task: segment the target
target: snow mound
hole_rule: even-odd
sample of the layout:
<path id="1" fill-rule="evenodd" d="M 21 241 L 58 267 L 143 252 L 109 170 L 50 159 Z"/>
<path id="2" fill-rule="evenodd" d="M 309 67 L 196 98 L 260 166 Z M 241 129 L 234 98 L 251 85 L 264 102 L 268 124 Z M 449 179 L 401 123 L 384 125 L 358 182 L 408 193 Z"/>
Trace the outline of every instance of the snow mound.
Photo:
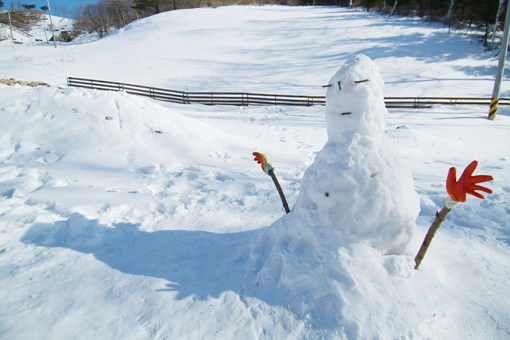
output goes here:
<path id="1" fill-rule="evenodd" d="M 127 166 L 135 168 L 139 172 L 150 172 L 154 166 L 154 160 L 158 160 L 163 164 L 173 164 L 173 160 L 187 158 L 195 159 L 197 163 L 203 163 L 204 155 L 214 151 L 210 145 L 214 144 L 220 150 L 233 142 L 226 133 L 206 124 L 167 109 L 154 101 L 120 92 L 89 91 L 71 88 L 62 89 L 37 87 L 33 89 L 26 87 L 15 86 L 1 88 L 6 97 L 2 108 L 4 123 L 11 127 L 10 132 L 12 143 L 20 144 L 22 148 L 11 157 L 42 157 L 47 152 L 63 154 L 67 160 L 81 164 L 101 162 L 105 167 L 110 166 L 116 168 Z M 28 127 L 18 123 L 21 118 L 32 122 Z M 165 158 L 161 160 L 161 150 L 165 150 Z M 33 152 L 28 154 L 28 142 Z M 194 140 L 192 145 L 187 140 Z M 56 151 L 52 146 L 59 146 Z"/>

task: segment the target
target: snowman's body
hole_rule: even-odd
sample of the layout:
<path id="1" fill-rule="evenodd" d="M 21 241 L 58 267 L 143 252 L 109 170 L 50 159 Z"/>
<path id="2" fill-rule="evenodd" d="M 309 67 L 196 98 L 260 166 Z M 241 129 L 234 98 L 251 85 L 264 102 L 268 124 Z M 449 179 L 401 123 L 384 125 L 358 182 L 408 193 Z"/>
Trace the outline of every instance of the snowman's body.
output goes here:
<path id="1" fill-rule="evenodd" d="M 376 65 L 365 55 L 357 55 L 346 63 L 331 79 L 326 97 L 326 119 L 328 135 L 328 141 L 304 175 L 301 190 L 292 214 L 299 215 L 306 212 L 307 220 L 315 220 L 316 227 L 323 228 L 337 234 L 347 242 L 367 242 L 384 253 L 402 253 L 411 239 L 419 209 L 419 200 L 415 191 L 411 174 L 390 146 L 384 134 L 384 130 L 387 111 L 384 104 L 383 83 Z"/>

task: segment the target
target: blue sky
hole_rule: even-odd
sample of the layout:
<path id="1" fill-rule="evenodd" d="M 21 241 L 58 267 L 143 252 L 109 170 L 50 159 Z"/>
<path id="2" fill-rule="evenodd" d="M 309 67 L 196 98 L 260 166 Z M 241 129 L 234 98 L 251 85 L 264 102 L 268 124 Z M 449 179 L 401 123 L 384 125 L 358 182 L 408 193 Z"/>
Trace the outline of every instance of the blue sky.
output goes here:
<path id="1" fill-rule="evenodd" d="M 76 8 L 76 7 L 83 6 L 90 4 L 96 3 L 100 0 L 49 0 L 51 9 L 53 14 L 59 16 L 72 17 Z M 47 0 L 2 0 L 4 4 L 5 9 L 10 7 L 15 8 L 22 8 L 21 5 L 24 4 L 34 4 L 38 10 L 43 6 L 47 6 Z M 67 8 L 65 11 L 63 7 Z"/>

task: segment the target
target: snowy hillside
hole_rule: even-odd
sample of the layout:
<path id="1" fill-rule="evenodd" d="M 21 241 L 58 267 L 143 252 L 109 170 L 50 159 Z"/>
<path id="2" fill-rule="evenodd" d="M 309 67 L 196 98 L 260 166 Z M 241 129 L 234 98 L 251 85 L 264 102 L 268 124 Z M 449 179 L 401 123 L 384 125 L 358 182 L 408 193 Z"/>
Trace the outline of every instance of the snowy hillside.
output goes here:
<path id="1" fill-rule="evenodd" d="M 50 19 L 49 15 L 45 14 L 41 14 L 41 20 L 31 27 L 33 28 L 28 32 L 34 39 L 39 40 L 45 43 L 52 37 L 52 30 L 51 23 L 53 24 L 53 28 L 57 36 L 62 31 L 73 32 L 73 20 L 65 18 L 54 16 Z"/>
<path id="2" fill-rule="evenodd" d="M 496 121 L 487 121 L 488 106 L 438 106 L 423 110 L 392 109 L 383 128 L 388 145 L 374 157 L 392 159 L 396 154 L 402 171 L 412 175 L 420 209 L 407 252 L 387 255 L 370 241 L 378 231 L 345 238 L 313 227 L 317 221 L 306 209 L 315 189 L 329 184 L 308 171 L 328 139 L 324 107 L 230 107 L 170 104 L 117 92 L 103 92 L 65 87 L 67 76 L 87 77 L 193 91 L 255 91 L 273 93 L 323 95 L 329 80 L 348 59 L 360 52 L 370 57 L 380 70 L 386 96 L 490 96 L 497 61 L 477 43 L 441 27 L 405 18 L 396 18 L 332 7 L 241 6 L 168 12 L 135 22 L 118 32 L 94 42 L 60 47 L 14 45 L 0 41 L 0 77 L 52 83 L 53 87 L 0 86 L 0 338 L 91 339 L 341 339 L 392 338 L 499 339 L 510 338 L 510 215 L 510 124 L 509 109 L 502 106 Z M 419 271 L 413 269 L 413 259 L 445 196 L 445 179 L 451 165 L 461 171 L 475 158 L 480 164 L 474 174 L 492 174 L 494 181 L 485 184 L 495 191 L 482 201 L 474 197 L 454 208 L 437 233 Z M 253 160 L 252 151 L 264 152 L 270 159 L 291 207 L 298 202 L 301 211 L 285 215 L 272 181 Z M 378 222 L 371 197 L 353 193 L 344 200 L 351 200 L 357 219 Z M 372 106 L 360 94 L 348 101 L 350 111 Z M 398 206 L 379 206 L 412 210 L 412 198 L 404 193 Z M 344 184 L 330 172 L 331 187 L 339 190 Z M 393 187 L 400 192 L 413 192 L 404 180 Z M 510 96 L 507 77 L 501 95 Z M 318 159 L 328 163 L 325 151 Z"/>
<path id="3" fill-rule="evenodd" d="M 49 15 L 39 11 L 14 11 L 11 16 L 12 18 L 11 22 L 13 27 L 13 37 L 17 44 L 30 45 L 53 44 L 50 40 L 54 31 L 58 38 L 63 30 L 69 33 L 73 31 L 73 20 L 52 15 L 51 21 Z M 7 28 L 3 33 L 2 46 L 7 46 L 11 44 L 11 31 Z M 87 39 L 89 35 L 85 34 L 77 40 Z M 16 32 L 22 32 L 17 35 Z M 59 41 L 58 45 L 62 45 Z M 3 13 L 6 15 L 7 11 Z M 53 32 L 52 28 L 51 23 L 53 26 Z"/>

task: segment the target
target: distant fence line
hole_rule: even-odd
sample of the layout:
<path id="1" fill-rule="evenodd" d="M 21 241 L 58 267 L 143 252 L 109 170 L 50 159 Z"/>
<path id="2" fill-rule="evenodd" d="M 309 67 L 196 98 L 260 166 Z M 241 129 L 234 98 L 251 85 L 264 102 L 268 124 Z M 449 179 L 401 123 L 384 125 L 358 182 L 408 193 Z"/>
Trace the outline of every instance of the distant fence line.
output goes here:
<path id="1" fill-rule="evenodd" d="M 68 77 L 68 86 L 109 91 L 123 91 L 129 94 L 138 95 L 152 98 L 152 99 L 184 104 L 197 103 L 207 105 L 232 105 L 237 106 L 260 105 L 281 105 L 302 106 L 325 105 L 325 96 L 288 95 L 274 94 L 249 93 L 231 92 L 186 92 L 117 82 L 73 77 Z M 459 98 L 449 97 L 385 97 L 385 103 L 387 108 L 428 108 L 434 105 L 490 105 L 491 98 L 477 98 L 463 97 Z M 499 105 L 510 105 L 510 98 L 499 98 Z"/>

